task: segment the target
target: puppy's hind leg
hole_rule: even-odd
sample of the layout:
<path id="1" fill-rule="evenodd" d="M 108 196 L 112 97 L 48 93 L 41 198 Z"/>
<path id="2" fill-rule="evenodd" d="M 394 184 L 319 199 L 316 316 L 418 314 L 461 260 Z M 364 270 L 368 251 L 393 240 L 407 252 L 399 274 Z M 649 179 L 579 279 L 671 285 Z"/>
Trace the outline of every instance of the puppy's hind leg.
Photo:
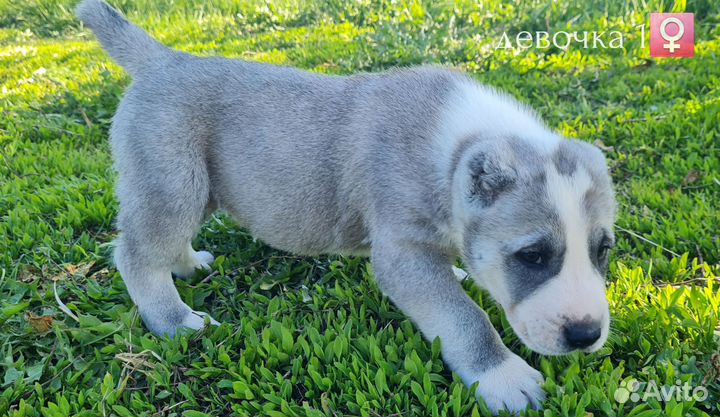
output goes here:
<path id="1" fill-rule="evenodd" d="M 181 326 L 200 330 L 204 325 L 205 313 L 194 311 L 182 301 L 172 279 L 171 272 L 188 272 L 187 267 L 194 266 L 188 258 L 206 265 L 211 261 L 206 255 L 193 251 L 189 243 L 201 224 L 209 196 L 209 181 L 202 158 L 186 154 L 173 159 L 172 166 L 164 165 L 162 160 L 152 161 L 152 175 L 138 169 L 136 160 L 119 158 L 117 162 L 120 174 L 118 185 L 118 196 L 120 203 L 118 222 L 121 234 L 116 243 L 115 262 L 133 300 L 137 306 L 145 324 L 153 333 L 173 335 Z M 185 271 L 177 271 L 179 265 L 185 267 Z M 218 323 L 210 318 L 213 325 Z"/>

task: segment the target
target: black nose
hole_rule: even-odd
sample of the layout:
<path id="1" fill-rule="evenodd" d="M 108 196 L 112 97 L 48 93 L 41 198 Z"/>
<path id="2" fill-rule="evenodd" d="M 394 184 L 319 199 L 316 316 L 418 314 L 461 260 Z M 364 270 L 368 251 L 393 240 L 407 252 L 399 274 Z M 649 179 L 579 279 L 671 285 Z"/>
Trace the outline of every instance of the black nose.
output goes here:
<path id="1" fill-rule="evenodd" d="M 601 325 L 597 322 L 588 322 L 585 321 L 581 322 L 571 322 L 564 326 L 564 336 L 569 347 L 573 349 L 581 349 L 590 346 L 598 340 L 601 335 Z"/>

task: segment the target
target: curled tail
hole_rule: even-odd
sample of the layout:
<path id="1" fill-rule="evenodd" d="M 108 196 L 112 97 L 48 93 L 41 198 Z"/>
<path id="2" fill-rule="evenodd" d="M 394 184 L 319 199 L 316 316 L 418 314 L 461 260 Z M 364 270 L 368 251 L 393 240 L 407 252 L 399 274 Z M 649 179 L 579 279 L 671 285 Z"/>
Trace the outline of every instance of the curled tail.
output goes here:
<path id="1" fill-rule="evenodd" d="M 151 37 L 143 30 L 129 22 L 116 10 L 101 0 L 84 0 L 76 7 L 76 14 L 86 25 L 90 27 L 105 49 L 115 61 L 122 66 L 133 76 L 150 62 L 169 55 L 171 50 L 162 45 Z"/>

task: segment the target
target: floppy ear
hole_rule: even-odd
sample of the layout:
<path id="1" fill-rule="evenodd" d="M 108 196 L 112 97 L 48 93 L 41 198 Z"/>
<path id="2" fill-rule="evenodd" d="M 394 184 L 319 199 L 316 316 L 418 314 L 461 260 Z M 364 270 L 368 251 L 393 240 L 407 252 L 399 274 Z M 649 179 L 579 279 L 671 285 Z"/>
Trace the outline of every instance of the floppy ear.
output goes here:
<path id="1" fill-rule="evenodd" d="M 469 199 L 479 204 L 483 207 L 487 207 L 493 204 L 500 195 L 514 187 L 517 175 L 516 171 L 511 167 L 503 166 L 497 158 L 486 152 L 482 152 L 477 154 L 470 159 L 469 166 L 470 181 Z"/>

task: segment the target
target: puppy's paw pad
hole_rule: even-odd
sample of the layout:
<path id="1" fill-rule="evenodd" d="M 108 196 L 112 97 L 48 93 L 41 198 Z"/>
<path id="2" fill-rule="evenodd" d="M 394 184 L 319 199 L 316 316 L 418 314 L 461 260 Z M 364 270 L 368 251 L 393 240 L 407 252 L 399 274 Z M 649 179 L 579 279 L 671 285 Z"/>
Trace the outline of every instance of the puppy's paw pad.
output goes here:
<path id="1" fill-rule="evenodd" d="M 186 316 L 181 326 L 196 330 L 201 329 L 205 327 L 205 317 L 209 318 L 209 324 L 212 325 L 218 326 L 221 324 L 208 314 L 204 312 L 197 311 L 191 310 Z"/>
<path id="2" fill-rule="evenodd" d="M 540 385 L 543 381 L 542 374 L 530 366 L 521 358 L 511 352 L 509 357 L 499 365 L 480 374 L 475 378 L 479 383 L 476 394 L 483 399 L 492 412 L 496 414 L 501 410 L 506 410 L 515 413 L 525 410 L 529 406 L 535 409 L 539 409 L 542 402 L 545 398 L 545 394 Z"/>

